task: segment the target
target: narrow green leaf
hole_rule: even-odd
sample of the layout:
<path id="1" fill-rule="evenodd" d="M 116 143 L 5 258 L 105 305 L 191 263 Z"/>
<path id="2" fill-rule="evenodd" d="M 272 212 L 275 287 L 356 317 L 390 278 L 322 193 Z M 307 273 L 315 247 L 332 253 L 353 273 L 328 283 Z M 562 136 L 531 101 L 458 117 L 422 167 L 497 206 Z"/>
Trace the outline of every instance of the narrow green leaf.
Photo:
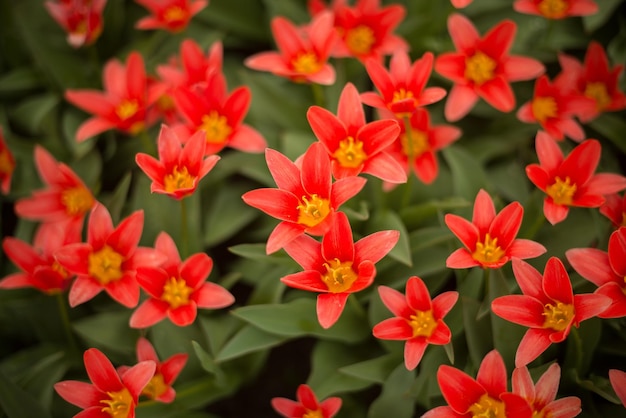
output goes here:
<path id="1" fill-rule="evenodd" d="M 266 332 L 252 325 L 246 325 L 229 340 L 224 345 L 214 361 L 221 363 L 233 359 L 258 351 L 271 348 L 280 344 L 288 340 L 287 337 L 277 335 Z"/>
<path id="2" fill-rule="evenodd" d="M 458 145 L 453 145 L 441 151 L 450 168 L 452 173 L 453 188 L 455 196 L 459 196 L 469 201 L 473 201 L 476 195 L 481 188 L 487 188 L 488 183 L 486 174 L 482 165 L 467 151 Z"/>
<path id="3" fill-rule="evenodd" d="M 622 2 L 622 0 L 602 0 L 604 1 L 598 2 L 599 8 L 597 12 L 587 16 L 583 16 L 583 21 L 585 29 L 587 33 L 591 33 L 603 26 Z"/>
<path id="4" fill-rule="evenodd" d="M 43 119 L 59 104 L 59 98 L 56 94 L 50 93 L 45 93 L 37 96 L 29 96 L 26 99 L 22 100 L 12 112 L 12 116 L 16 123 L 31 133 L 39 133 Z"/>
<path id="5" fill-rule="evenodd" d="M 382 392 L 380 396 L 373 402 L 369 410 L 368 418 L 385 418 L 389 417 L 400 418 L 409 418 L 413 416 L 414 408 L 414 400 L 410 394 L 409 390 L 415 380 L 414 373 L 407 370 L 403 363 L 395 368 L 383 385 Z"/>
<path id="6" fill-rule="evenodd" d="M 201 365 L 204 370 L 211 374 L 218 375 L 220 371 L 214 359 L 201 347 L 199 343 L 195 341 L 191 341 L 192 346 L 196 355 L 199 360 Z"/>
<path id="7" fill-rule="evenodd" d="M 480 308 L 480 303 L 472 298 L 462 297 L 460 301 L 462 305 L 466 339 L 470 358 L 475 366 L 477 367 L 488 352 L 491 351 L 493 338 L 492 337 L 490 321 L 490 317 L 486 315 L 481 319 L 477 321 L 477 315 Z"/>
<path id="8" fill-rule="evenodd" d="M 400 215 L 408 230 L 412 230 L 426 221 L 431 218 L 442 212 L 462 208 L 469 207 L 472 203 L 468 200 L 458 197 L 453 196 L 451 197 L 439 200 L 432 200 L 421 204 L 413 205 L 401 210 Z"/>
<path id="9" fill-rule="evenodd" d="M 210 205 L 204 216 L 204 246 L 211 247 L 233 236 L 258 215 L 258 211 L 244 203 L 241 198 L 242 194 L 246 192 L 248 188 L 244 186 L 236 184 L 229 184 L 225 187 L 219 188 L 211 197 Z M 224 214 L 228 214 L 228 222 L 224 221 Z"/>
<path id="10" fill-rule="evenodd" d="M 135 349 L 135 345 L 137 336 L 137 331 L 130 328 L 128 324 L 132 312 L 127 310 L 122 311 L 113 311 L 98 313 L 78 320 L 73 323 L 73 327 L 77 333 L 87 341 L 88 345 L 107 351 L 114 351 L 120 353 L 133 353 Z"/>
<path id="11" fill-rule="evenodd" d="M 383 383 L 398 364 L 403 362 L 402 358 L 394 354 L 388 354 L 376 358 L 353 364 L 340 368 L 339 372 L 347 375 L 381 384 Z"/>
<path id="12" fill-rule="evenodd" d="M 256 244 L 239 244 L 228 248 L 230 252 L 239 256 L 257 261 L 281 265 L 296 266 L 295 262 L 284 252 L 279 252 L 269 255 L 266 254 L 266 245 L 261 243 Z"/>
<path id="13" fill-rule="evenodd" d="M 623 152 L 626 153 L 626 138 L 623 133 L 626 132 L 626 122 L 624 119 L 614 115 L 604 113 L 589 123 L 590 127 L 604 136 Z"/>
<path id="14" fill-rule="evenodd" d="M 105 197 L 107 199 L 100 198 L 108 209 L 115 225 L 120 222 L 122 210 L 127 201 L 128 192 L 130 187 L 132 176 L 132 172 L 129 170 L 119 182 L 111 195 Z"/>
<path id="15" fill-rule="evenodd" d="M 20 67 L 14 69 L 0 77 L 0 96 L 8 96 L 16 94 L 22 94 L 29 90 L 35 89 L 41 85 L 41 76 L 34 68 L 28 67 Z"/>
<path id="16" fill-rule="evenodd" d="M 50 418 L 51 416 L 34 397 L 22 389 L 9 379 L 4 373 L 0 372 L 0 403 L 1 409 L 5 411 L 9 418 L 31 418 L 35 417 L 42 418 Z"/>

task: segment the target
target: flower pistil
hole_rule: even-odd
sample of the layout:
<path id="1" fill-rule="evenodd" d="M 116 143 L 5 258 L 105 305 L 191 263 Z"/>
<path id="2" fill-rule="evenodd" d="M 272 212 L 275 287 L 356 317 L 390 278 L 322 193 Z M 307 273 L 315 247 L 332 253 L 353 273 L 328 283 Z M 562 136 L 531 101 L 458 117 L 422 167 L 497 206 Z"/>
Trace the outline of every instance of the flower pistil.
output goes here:
<path id="1" fill-rule="evenodd" d="M 472 413 L 472 418 L 506 418 L 505 408 L 505 404 L 502 402 L 494 399 L 486 393 L 481 396 L 479 400 L 470 407 L 468 412 Z"/>
<path id="2" fill-rule="evenodd" d="M 338 148 L 332 156 L 344 167 L 355 168 L 360 166 L 367 158 L 367 154 L 363 150 L 363 142 L 355 139 L 351 135 L 340 141 Z"/>
<path id="3" fill-rule="evenodd" d="M 171 309 L 175 309 L 189 303 L 189 296 L 193 293 L 194 289 L 188 286 L 183 278 L 170 277 L 170 278 L 163 287 L 163 293 L 161 297 L 162 300 L 170 304 Z"/>
<path id="4" fill-rule="evenodd" d="M 298 223 L 305 225 L 308 227 L 314 227 L 324 220 L 330 211 L 330 203 L 328 199 L 320 198 L 317 194 L 313 194 L 308 198 L 302 195 L 301 204 L 297 206 L 298 211 L 299 209 Z"/>
<path id="5" fill-rule="evenodd" d="M 328 290 L 333 293 L 340 293 L 350 289 L 352 285 L 358 276 L 352 268 L 352 261 L 346 261 L 343 262 L 336 258 L 335 259 L 323 264 L 327 271 L 322 277 L 323 282 L 328 286 Z"/>
<path id="6" fill-rule="evenodd" d="M 96 278 L 103 286 L 113 281 L 119 280 L 123 276 L 122 265 L 124 261 L 124 257 L 106 244 L 101 250 L 89 254 L 88 261 L 88 270 L 90 275 Z"/>
<path id="7" fill-rule="evenodd" d="M 198 128 L 205 132 L 207 142 L 212 143 L 224 143 L 231 133 L 233 129 L 229 126 L 227 118 L 213 109 L 208 115 L 202 115 L 202 125 Z"/>
<path id="8" fill-rule="evenodd" d="M 413 338 L 418 337 L 430 337 L 434 331 L 437 327 L 437 323 L 434 318 L 432 310 L 426 311 L 415 311 L 415 314 L 410 315 L 409 324 L 413 331 Z"/>
<path id="9" fill-rule="evenodd" d="M 476 260 L 482 263 L 493 263 L 498 261 L 505 255 L 505 251 L 497 244 L 498 238 L 492 238 L 488 232 L 485 236 L 484 242 L 477 242 L 475 251 L 473 252 L 472 257 Z"/>
<path id="10" fill-rule="evenodd" d="M 496 61 L 495 61 L 487 55 L 479 51 L 470 57 L 466 58 L 465 77 L 473 82 L 477 85 L 480 85 L 494 78 L 494 71 L 497 65 Z"/>
<path id="11" fill-rule="evenodd" d="M 544 306 L 544 311 L 542 315 L 545 316 L 544 328 L 551 328 L 557 331 L 562 331 L 566 329 L 572 321 L 574 317 L 574 306 L 557 301 L 556 305 L 549 303 Z"/>
<path id="12" fill-rule="evenodd" d="M 577 189 L 577 185 L 571 182 L 571 180 L 569 176 L 566 177 L 564 182 L 560 177 L 557 176 L 554 183 L 546 188 L 546 192 L 553 200 L 555 204 L 562 205 L 571 205 L 575 194 Z"/>
<path id="13" fill-rule="evenodd" d="M 131 410 L 131 406 L 134 402 L 132 396 L 127 388 L 124 388 L 117 392 L 106 392 L 110 399 L 103 399 L 99 401 L 106 405 L 100 410 L 109 414 L 113 418 L 125 418 L 129 417 Z"/>
<path id="14" fill-rule="evenodd" d="M 376 40 L 373 30 L 369 27 L 365 25 L 359 25 L 347 31 L 345 38 L 345 42 L 349 50 L 356 55 L 364 55 L 369 53 Z"/>

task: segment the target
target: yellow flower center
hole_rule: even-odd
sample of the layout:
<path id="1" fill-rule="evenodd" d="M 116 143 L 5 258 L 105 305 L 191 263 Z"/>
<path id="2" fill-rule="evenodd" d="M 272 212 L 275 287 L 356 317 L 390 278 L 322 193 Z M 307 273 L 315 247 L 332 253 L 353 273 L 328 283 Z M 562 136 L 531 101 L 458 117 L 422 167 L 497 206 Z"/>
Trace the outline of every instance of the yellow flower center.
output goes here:
<path id="1" fill-rule="evenodd" d="M 552 118 L 557 116 L 558 110 L 556 102 L 554 98 L 546 96 L 547 97 L 538 97 L 534 99 L 531 104 L 531 110 L 534 116 L 539 123 L 545 122 L 548 118 Z"/>
<path id="2" fill-rule="evenodd" d="M 125 388 L 117 392 L 106 392 L 110 399 L 105 399 L 99 401 L 107 406 L 102 407 L 101 412 L 106 412 L 113 418 L 127 418 L 130 416 L 132 407 L 134 401 L 128 389 Z"/>
<path id="3" fill-rule="evenodd" d="M 62 191 L 61 196 L 61 202 L 65 208 L 66 212 L 69 216 L 73 216 L 82 215 L 92 208 L 94 203 L 94 199 L 90 192 L 85 187 L 77 186 L 79 187 L 70 188 Z"/>
<path id="4" fill-rule="evenodd" d="M 560 205 L 564 205 L 568 206 L 572 204 L 572 201 L 577 189 L 577 184 L 572 184 L 568 175 L 563 182 L 557 175 L 554 183 L 546 188 L 546 192 L 553 200 L 555 204 Z"/>
<path id="5" fill-rule="evenodd" d="M 428 141 L 428 134 L 420 130 L 410 129 L 410 131 L 401 135 L 400 138 L 403 153 L 410 159 L 418 157 L 430 149 L 430 145 Z"/>
<path id="6" fill-rule="evenodd" d="M 626 212 L 622 212 L 622 221 L 620 225 L 620 226 L 625 227 L 626 227 Z"/>
<path id="7" fill-rule="evenodd" d="M 438 325 L 433 316 L 432 309 L 427 311 L 415 311 L 415 314 L 411 315 L 410 316 L 409 324 L 411 325 L 413 332 L 413 337 L 430 337 Z"/>
<path id="8" fill-rule="evenodd" d="M 51 269 L 56 272 L 64 279 L 66 279 L 70 277 L 70 275 L 68 271 L 59 263 L 55 260 L 51 265 Z"/>
<path id="9" fill-rule="evenodd" d="M 533 412 L 532 418 L 551 418 L 551 414 L 548 413 L 546 416 L 545 409 L 543 409 L 539 411 L 535 410 Z"/>
<path id="10" fill-rule="evenodd" d="M 369 53 L 376 40 L 373 30 L 368 26 L 364 25 L 360 25 L 347 31 L 345 38 L 345 42 L 349 50 L 355 55 L 364 55 Z"/>
<path id="11" fill-rule="evenodd" d="M 123 275 L 121 266 L 124 261 L 124 257 L 106 244 L 101 250 L 89 254 L 88 259 L 88 271 L 91 277 L 95 277 L 103 286 L 113 281 L 119 280 Z"/>
<path id="12" fill-rule="evenodd" d="M 608 93 L 606 87 L 605 83 L 598 82 L 587 83 L 584 93 L 585 96 L 592 99 L 596 101 L 596 107 L 598 111 L 602 111 L 608 107 L 611 102 L 611 98 Z"/>
<path id="13" fill-rule="evenodd" d="M 124 121 L 130 118 L 136 114 L 139 108 L 138 104 L 136 100 L 125 100 L 116 107 L 115 112 L 120 119 Z"/>
<path id="14" fill-rule="evenodd" d="M 299 210 L 298 223 L 309 227 L 313 227 L 323 221 L 330 211 L 330 204 L 329 200 L 318 197 L 316 193 L 308 197 L 302 195 L 301 204 L 296 207 Z"/>
<path id="15" fill-rule="evenodd" d="M 181 278 L 170 277 L 170 278 L 163 287 L 163 293 L 161 297 L 162 300 L 170 304 L 171 309 L 175 309 L 181 306 L 189 304 L 189 297 L 193 292 L 195 290 L 187 285 L 185 280 Z"/>
<path id="16" fill-rule="evenodd" d="M 194 181 L 196 177 L 190 175 L 186 166 L 183 166 L 180 170 L 178 166 L 175 166 L 170 174 L 165 175 L 164 180 L 164 187 L 167 192 L 171 192 L 182 189 L 191 189 L 194 185 Z"/>
<path id="17" fill-rule="evenodd" d="M 466 79 L 473 81 L 475 84 L 480 85 L 494 78 L 494 71 L 497 65 L 496 61 L 487 55 L 479 51 L 466 59 L 465 75 Z"/>
<path id="18" fill-rule="evenodd" d="M 217 143 L 217 144 L 225 142 L 233 130 L 229 125 L 226 117 L 221 115 L 216 111 L 212 110 L 208 115 L 202 115 L 202 125 L 198 128 L 205 131 L 206 141 L 210 143 Z"/>
<path id="19" fill-rule="evenodd" d="M 537 6 L 539 11 L 544 17 L 552 19 L 556 19 L 564 17 L 569 7 L 568 1 L 564 0 L 543 0 Z"/>
<path id="20" fill-rule="evenodd" d="M 489 233 L 487 233 L 484 238 L 484 242 L 476 242 L 476 248 L 472 256 L 474 259 L 482 264 L 488 264 L 497 262 L 505 255 L 505 251 L 501 247 L 497 245 L 498 238 L 491 238 Z"/>
<path id="21" fill-rule="evenodd" d="M 164 112 L 167 111 L 172 110 L 175 108 L 175 104 L 174 100 L 171 95 L 167 94 L 162 94 L 157 101 L 156 104 L 158 108 L 159 109 Z"/>
<path id="22" fill-rule="evenodd" d="M 333 293 L 340 293 L 350 289 L 352 285 L 358 276 L 352 268 L 352 261 L 341 262 L 339 259 L 335 258 L 335 259 L 323 264 L 327 271 L 322 277 L 323 282 L 327 285 L 329 291 Z"/>
<path id="23" fill-rule="evenodd" d="M 413 92 L 409 90 L 408 92 L 405 88 L 401 88 L 398 90 L 394 91 L 393 95 L 392 100 L 393 103 L 410 98 L 414 98 Z M 416 101 L 416 99 L 413 100 Z"/>
<path id="24" fill-rule="evenodd" d="M 4 150 L 0 150 L 0 174 L 9 174 L 13 172 L 15 165 L 8 152 L 8 151 Z"/>
<path id="25" fill-rule="evenodd" d="M 179 6 L 171 6 L 164 12 L 163 16 L 164 20 L 168 23 L 179 22 L 185 19 L 187 14 L 186 11 Z"/>
<path id="26" fill-rule="evenodd" d="M 333 157 L 338 161 L 341 166 L 351 168 L 360 167 L 367 158 L 367 154 L 363 150 L 363 143 L 350 136 L 340 141 L 338 149 L 333 153 Z"/>
<path id="27" fill-rule="evenodd" d="M 560 302 L 557 302 L 555 306 L 549 303 L 544 306 L 544 311 L 542 315 L 546 317 L 543 326 L 545 328 L 551 328 L 557 331 L 564 331 L 570 324 L 574 317 L 574 306 Z"/>
<path id="28" fill-rule="evenodd" d="M 324 417 L 321 410 L 318 410 L 320 409 L 314 411 L 308 410 L 306 411 L 304 415 L 302 415 L 302 418 L 324 418 Z"/>
<path id="29" fill-rule="evenodd" d="M 164 381 L 164 376 L 160 373 L 156 373 L 151 379 L 143 390 L 142 394 L 152 399 L 156 399 L 168 390 L 168 385 Z"/>
<path id="30" fill-rule="evenodd" d="M 299 54 L 291 62 L 292 67 L 295 72 L 303 74 L 311 74 L 319 72 L 322 67 L 322 63 L 318 59 L 317 55 L 313 52 L 303 52 Z"/>
<path id="31" fill-rule="evenodd" d="M 483 394 L 479 400 L 470 407 L 468 412 L 472 413 L 472 418 L 506 418 L 505 408 L 505 404 L 498 400 L 493 399 L 487 394 Z"/>

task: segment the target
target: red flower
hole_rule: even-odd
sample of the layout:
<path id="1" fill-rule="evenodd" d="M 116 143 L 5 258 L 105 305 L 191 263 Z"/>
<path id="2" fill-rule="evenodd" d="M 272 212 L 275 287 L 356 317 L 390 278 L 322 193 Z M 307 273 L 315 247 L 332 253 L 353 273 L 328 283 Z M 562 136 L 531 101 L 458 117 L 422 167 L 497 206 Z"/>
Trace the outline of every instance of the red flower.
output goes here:
<path id="1" fill-rule="evenodd" d="M 533 417 L 548 417 L 571 418 L 575 417 L 582 411 L 580 399 L 574 396 L 563 398 L 556 400 L 561 372 L 559 365 L 554 362 L 542 375 L 534 386 L 530 373 L 527 367 L 516 368 L 513 372 L 512 377 L 512 382 L 513 392 L 523 397 L 532 408 Z"/>
<path id="2" fill-rule="evenodd" d="M 509 50 L 513 43 L 517 27 L 513 21 L 505 20 L 496 25 L 482 39 L 470 20 L 459 14 L 452 14 L 448 20 L 448 30 L 458 52 L 441 54 L 435 61 L 435 71 L 454 82 L 445 106 L 445 116 L 448 121 L 455 121 L 461 119 L 472 109 L 479 97 L 483 99 L 498 110 L 504 112 L 509 112 L 515 108 L 515 98 L 509 82 L 533 79 L 544 72 L 544 66 L 538 61 L 528 57 L 509 55 Z"/>
<path id="3" fill-rule="evenodd" d="M 520 107 L 517 112 L 518 119 L 526 123 L 537 123 L 551 136 L 557 140 L 563 140 L 564 136 L 568 136 L 573 140 L 579 142 L 583 140 L 585 136 L 583 129 L 574 119 L 574 115 L 587 114 L 595 110 L 595 101 L 580 95 L 571 88 L 576 84 L 574 74 L 563 72 L 551 83 L 546 75 L 538 78 L 535 83 L 533 99 Z"/>
<path id="4" fill-rule="evenodd" d="M 557 257 L 551 257 L 546 264 L 543 276 L 529 264 L 515 257 L 512 262 L 514 275 L 523 295 L 510 295 L 498 297 L 492 301 L 491 308 L 495 314 L 509 321 L 529 328 L 522 339 L 517 349 L 515 363 L 517 368 L 525 366 L 534 360 L 553 343 L 559 343 L 565 340 L 569 333 L 572 326 L 578 327 L 582 321 L 598 315 L 604 311 L 610 304 L 610 299 L 604 295 L 594 294 L 573 294 L 572 285 L 569 277 L 562 262 Z"/>
<path id="5" fill-rule="evenodd" d="M 626 178 L 618 174 L 608 173 L 594 174 L 601 155 L 601 145 L 597 140 L 589 139 L 576 146 L 568 156 L 564 158 L 563 154 L 557 143 L 546 133 L 539 131 L 536 137 L 536 150 L 539 160 L 539 164 L 531 164 L 526 167 L 526 174 L 533 184 L 546 193 L 543 207 L 544 215 L 552 225 L 564 220 L 567 216 L 570 206 L 587 207 L 600 207 L 605 201 L 604 195 L 618 192 L 626 188 Z"/>
<path id="6" fill-rule="evenodd" d="M 0 191 L 5 195 L 9 193 L 11 184 L 11 180 L 15 167 L 15 160 L 12 153 L 5 142 L 2 129 L 0 125 Z"/>
<path id="7" fill-rule="evenodd" d="M 134 418 L 139 394 L 150 380 L 155 370 L 155 363 L 151 361 L 143 361 L 125 371 L 123 374 L 118 374 L 108 358 L 101 352 L 93 347 L 84 352 L 84 362 L 86 370 L 92 384 L 78 381 L 64 381 L 56 383 L 54 387 L 57 393 L 66 401 L 85 410 L 73 417 L 114 418 Z"/>
<path id="8" fill-rule="evenodd" d="M 153 249 L 138 247 L 143 227 L 144 217 L 143 211 L 136 211 L 120 222 L 118 226 L 114 229 L 111 217 L 107 209 L 103 205 L 99 204 L 94 207 L 90 215 L 87 234 L 87 243 L 79 243 L 64 246 L 56 252 L 55 256 L 61 266 L 77 276 L 70 290 L 69 297 L 70 306 L 74 307 L 91 299 L 104 289 L 114 300 L 127 307 L 133 307 L 137 305 L 139 297 L 139 287 L 135 278 L 137 267 L 144 265 L 157 265 L 163 260 L 163 256 Z"/>
<path id="9" fill-rule="evenodd" d="M 282 248 L 288 243 L 305 232 L 314 235 L 323 235 L 328 231 L 333 222 L 338 207 L 361 190 L 367 180 L 360 177 L 347 177 L 332 183 L 331 165 L 323 144 L 318 142 L 311 145 L 302 158 L 300 167 L 290 161 L 287 157 L 275 150 L 267 149 L 265 155 L 268 168 L 278 188 L 262 188 L 247 192 L 242 197 L 247 204 L 256 208 L 281 221 L 268 237 L 266 252 L 270 254 Z"/>
<path id="10" fill-rule="evenodd" d="M 78 48 L 84 45 L 92 45 L 99 37 L 103 28 L 103 11 L 106 4 L 107 0 L 73 0 L 71 1 L 46 1 L 44 5 L 52 17 L 67 33 L 67 41 L 73 48 Z"/>
<path id="11" fill-rule="evenodd" d="M 517 202 L 512 202 L 504 208 L 496 215 L 494 204 L 488 193 L 481 189 L 477 195 L 474 204 L 472 222 L 453 214 L 447 214 L 444 221 L 448 227 L 466 247 L 457 250 L 450 255 L 446 261 L 446 266 L 450 268 L 465 268 L 479 266 L 486 268 L 499 268 L 515 257 L 522 259 L 533 258 L 546 252 L 545 247 L 538 243 L 530 240 L 515 238 L 520 228 L 523 216 L 523 207 Z"/>
<path id="12" fill-rule="evenodd" d="M 310 107 L 307 113 L 307 118 L 313 131 L 330 156 L 332 171 L 335 178 L 339 179 L 364 173 L 369 174 L 392 183 L 406 183 L 406 175 L 403 169 L 385 150 L 393 142 L 400 132 L 400 128 L 395 120 L 381 120 L 365 124 L 365 117 L 357 89 L 353 84 L 347 83 L 342 92 L 339 100 L 337 116 L 322 107 L 316 106 Z"/>
<path id="13" fill-rule="evenodd" d="M 561 19 L 573 16 L 586 16 L 594 14 L 598 11 L 598 7 L 594 0 L 515 0 L 513 7 L 517 12 L 522 13 L 542 16 L 549 19 Z"/>
<path id="14" fill-rule="evenodd" d="M 284 276 L 281 281 L 287 285 L 298 289 L 321 293 L 317 299 L 317 314 L 320 325 L 324 328 L 329 328 L 337 321 L 343 310 L 349 294 L 360 291 L 372 284 L 376 273 L 374 265 L 394 247 L 399 238 L 399 231 L 380 231 L 367 236 L 354 243 L 351 228 L 346 215 L 342 212 L 338 212 L 334 223 L 324 235 L 321 243 L 306 235 L 302 235 L 292 240 L 284 246 L 285 250 L 305 271 Z"/>
<path id="15" fill-rule="evenodd" d="M 178 200 L 192 194 L 196 189 L 200 180 L 215 166 L 220 157 L 215 155 L 205 157 L 205 136 L 202 132 L 198 132 L 189 139 L 184 147 L 176 133 L 167 126 L 163 124 L 158 140 L 158 148 L 159 160 L 147 154 L 140 153 L 136 154 L 136 162 L 139 166 L 152 180 L 151 191 L 168 195 Z"/>
<path id="16" fill-rule="evenodd" d="M 204 253 L 197 253 L 190 256 L 185 261 L 181 261 L 176 245 L 170 236 L 163 231 L 157 238 L 155 246 L 156 250 L 167 256 L 167 261 L 159 267 L 154 266 L 138 267 L 137 272 L 137 280 L 143 289 L 149 294 L 150 298 L 143 302 L 132 315 L 130 319 L 130 326 L 134 328 L 146 328 L 162 320 L 167 316 L 176 326 L 187 326 L 194 322 L 197 315 L 197 308 L 218 309 L 231 305 L 234 301 L 234 297 L 224 288 L 216 284 L 206 281 L 212 269 L 213 263 L 212 259 Z"/>
<path id="17" fill-rule="evenodd" d="M 439 101 L 446 95 L 446 91 L 439 87 L 424 88 L 432 72 L 433 60 L 433 54 L 427 51 L 422 57 L 411 64 L 410 57 L 406 51 L 400 50 L 393 54 L 390 63 L 390 71 L 386 70 L 378 60 L 370 59 L 365 62 L 367 73 L 380 93 L 368 92 L 361 94 L 364 103 L 374 107 L 390 111 L 398 118 L 412 114 L 418 107 L 428 105 Z"/>
<path id="18" fill-rule="evenodd" d="M 426 418 L 483 417 L 531 418 L 532 414 L 530 406 L 521 396 L 507 391 L 507 375 L 505 365 L 501 356 L 496 350 L 492 350 L 484 358 L 480 365 L 476 379 L 470 377 L 462 371 L 447 365 L 440 365 L 437 374 L 437 378 L 442 394 L 449 406 L 443 406 L 432 409 L 421 417 Z"/>
<path id="19" fill-rule="evenodd" d="M 331 397 L 319 403 L 311 388 L 308 385 L 302 384 L 297 388 L 297 402 L 281 397 L 276 397 L 271 400 L 272 407 L 283 417 L 292 418 L 331 418 L 335 416 L 341 407 L 342 402 L 341 398 L 335 397 Z"/>
<path id="20" fill-rule="evenodd" d="M 173 33 L 179 32 L 185 29 L 188 25 L 191 18 L 198 13 L 208 5 L 208 0 L 134 0 L 139 4 L 149 10 L 152 14 L 152 16 L 145 17 L 139 20 L 135 26 L 138 29 L 150 30 L 155 29 L 163 29 Z"/>
<path id="21" fill-rule="evenodd" d="M 451 0 L 452 5 L 456 8 L 464 8 L 471 4 L 473 0 Z"/>
<path id="22" fill-rule="evenodd" d="M 608 252 L 593 248 L 577 248 L 566 251 L 566 257 L 574 269 L 584 278 L 595 284 L 598 288 L 595 293 L 607 296 L 611 299 L 611 305 L 603 312 L 597 315 L 601 318 L 620 318 L 626 316 L 626 283 L 624 279 L 626 275 L 626 228 L 622 227 L 611 234 L 608 246 Z"/>
<path id="23" fill-rule="evenodd" d="M 605 199 L 604 204 L 599 208 L 600 213 L 609 219 L 612 223 L 615 228 L 626 226 L 626 193 L 624 196 L 620 196 L 616 193 L 604 195 Z"/>
<path id="24" fill-rule="evenodd" d="M 620 370 L 614 369 L 609 369 L 609 378 L 611 385 L 622 404 L 626 407 L 626 372 Z"/>
<path id="25" fill-rule="evenodd" d="M 94 115 L 80 126 L 76 134 L 76 140 L 80 142 L 111 129 L 116 129 L 128 134 L 134 135 L 144 130 L 156 120 L 156 113 L 147 111 L 149 107 L 157 101 L 163 92 L 163 87 L 155 83 L 149 84 L 146 75 L 143 58 L 138 52 L 130 52 L 126 66 L 115 59 L 110 60 L 106 63 L 103 73 L 104 92 L 92 90 L 66 90 L 65 95 L 66 99 L 76 106 Z"/>
<path id="26" fill-rule="evenodd" d="M 248 67 L 256 70 L 267 71 L 279 76 L 288 78 L 298 82 L 308 82 L 331 86 L 335 81 L 336 74 L 334 69 L 327 61 L 332 47 L 336 40 L 336 34 L 333 26 L 333 15 L 329 11 L 316 15 L 308 26 L 300 29 L 284 17 L 276 17 L 271 21 L 272 33 L 280 52 L 264 52 L 256 54 L 246 59 L 244 63 Z"/>
<path id="27" fill-rule="evenodd" d="M 421 360 L 428 344 L 443 345 L 448 344 L 451 339 L 450 328 L 442 321 L 458 299 L 458 292 L 454 291 L 444 292 L 431 301 L 427 287 L 419 277 L 413 276 L 408 279 L 406 286 L 406 296 L 396 290 L 386 286 L 379 286 L 378 291 L 382 301 L 389 310 L 396 316 L 379 323 L 373 327 L 373 334 L 376 338 L 388 340 L 406 340 L 404 351 L 405 366 L 409 370 L 415 369 Z"/>

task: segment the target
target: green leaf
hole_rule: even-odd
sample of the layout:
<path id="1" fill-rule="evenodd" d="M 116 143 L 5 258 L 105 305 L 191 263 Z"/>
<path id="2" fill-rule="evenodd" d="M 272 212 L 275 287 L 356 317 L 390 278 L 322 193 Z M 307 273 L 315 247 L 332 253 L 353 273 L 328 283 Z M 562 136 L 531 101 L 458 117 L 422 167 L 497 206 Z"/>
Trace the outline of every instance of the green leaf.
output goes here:
<path id="1" fill-rule="evenodd" d="M 474 201 L 476 195 L 481 188 L 487 189 L 488 182 L 486 174 L 483 167 L 469 152 L 457 145 L 453 145 L 441 151 L 450 168 L 452 173 L 452 178 L 454 195 L 464 198 L 469 201 Z"/>
<path id="2" fill-rule="evenodd" d="M 37 89 L 41 84 L 41 75 L 34 69 L 30 67 L 20 67 L 14 69 L 0 77 L 0 96 L 8 96 L 20 94 L 23 94 L 29 90 Z"/>
<path id="3" fill-rule="evenodd" d="M 590 127 L 604 136 L 608 139 L 618 148 L 623 152 L 626 153 L 626 138 L 623 133 L 626 132 L 626 122 L 623 118 L 605 113 L 588 123 Z"/>
<path id="4" fill-rule="evenodd" d="M 297 265 L 285 252 L 279 252 L 268 255 L 266 253 L 266 244 L 259 243 L 257 244 L 239 244 L 228 248 L 229 251 L 238 256 L 262 262 L 296 267 Z"/>
<path id="5" fill-rule="evenodd" d="M 127 201 L 128 192 L 130 187 L 132 176 L 132 172 L 128 171 L 118 183 L 112 194 L 105 199 L 101 196 L 100 198 L 109 211 L 113 220 L 114 224 L 116 224 L 120 222 L 123 207 Z"/>
<path id="6" fill-rule="evenodd" d="M 135 349 L 135 344 L 137 337 L 137 331 L 130 328 L 128 324 L 132 312 L 127 309 L 122 311 L 111 311 L 95 314 L 78 320 L 73 323 L 73 327 L 77 333 L 87 341 L 88 345 L 106 351 L 113 351 L 126 354 L 133 353 Z"/>
<path id="7" fill-rule="evenodd" d="M 600 28 L 606 23 L 618 7 L 622 2 L 622 0 L 604 0 L 599 2 L 598 1 L 599 10 L 595 13 L 587 16 L 583 16 L 583 21 L 585 29 L 587 33 L 591 33 Z"/>
<path id="8" fill-rule="evenodd" d="M 491 331 L 490 318 L 488 315 L 483 316 L 481 320 L 477 320 L 477 316 L 480 308 L 480 303 L 473 299 L 462 296 L 460 301 L 462 305 L 466 339 L 470 358 L 476 367 L 480 364 L 485 355 L 492 349 L 492 342 L 493 340 Z"/>
<path id="9" fill-rule="evenodd" d="M 393 353 L 385 355 L 372 359 L 342 367 L 338 372 L 361 379 L 371 381 L 375 383 L 383 384 L 393 370 L 398 364 L 403 362 L 402 358 Z"/>
<path id="10" fill-rule="evenodd" d="M 209 373 L 219 376 L 221 371 L 219 369 L 214 359 L 201 347 L 199 343 L 195 341 L 191 341 L 192 346 L 197 357 L 198 358 L 203 369 Z"/>
<path id="11" fill-rule="evenodd" d="M 255 352 L 276 346 L 288 340 L 289 338 L 266 332 L 252 325 L 246 325 L 230 339 L 224 345 L 217 356 L 215 361 L 219 363 L 233 359 Z"/>
<path id="12" fill-rule="evenodd" d="M 389 417 L 400 418 L 409 418 L 413 416 L 414 408 L 414 400 L 409 391 L 415 380 L 414 373 L 407 370 L 402 363 L 390 375 L 383 385 L 382 392 L 380 396 L 373 402 L 369 410 L 368 418 L 385 418 Z"/>
<path id="13" fill-rule="evenodd" d="M 219 188 L 216 193 L 211 195 L 211 202 L 204 216 L 205 223 L 204 228 L 204 245 L 210 247 L 226 240 L 234 235 L 258 215 L 258 211 L 244 203 L 241 198 L 242 194 L 250 189 L 240 184 L 229 184 L 225 187 Z"/>
<path id="14" fill-rule="evenodd" d="M 412 230 L 416 228 L 427 220 L 443 212 L 461 208 L 469 207 L 473 202 L 456 196 L 452 196 L 448 198 L 437 200 L 431 200 L 427 202 L 410 206 L 400 211 L 401 218 L 408 230 Z"/>
<path id="15" fill-rule="evenodd" d="M 8 418 L 31 418 L 35 417 L 42 418 L 50 418 L 51 416 L 35 398 L 18 386 L 12 381 L 2 372 L 0 372 L 0 405 L 2 410 L 6 412 Z"/>
<path id="16" fill-rule="evenodd" d="M 56 94 L 50 93 L 46 93 L 36 96 L 31 96 L 21 101 L 17 107 L 12 112 L 13 119 L 22 127 L 32 133 L 39 133 L 44 119 L 59 103 L 59 98 Z"/>
<path id="17" fill-rule="evenodd" d="M 409 243 L 409 235 L 407 230 L 399 215 L 395 212 L 389 210 L 385 210 L 377 213 L 372 217 L 369 229 L 373 231 L 394 230 L 401 232 L 397 243 L 388 255 L 392 258 L 408 266 L 412 266 L 411 249 Z"/>

